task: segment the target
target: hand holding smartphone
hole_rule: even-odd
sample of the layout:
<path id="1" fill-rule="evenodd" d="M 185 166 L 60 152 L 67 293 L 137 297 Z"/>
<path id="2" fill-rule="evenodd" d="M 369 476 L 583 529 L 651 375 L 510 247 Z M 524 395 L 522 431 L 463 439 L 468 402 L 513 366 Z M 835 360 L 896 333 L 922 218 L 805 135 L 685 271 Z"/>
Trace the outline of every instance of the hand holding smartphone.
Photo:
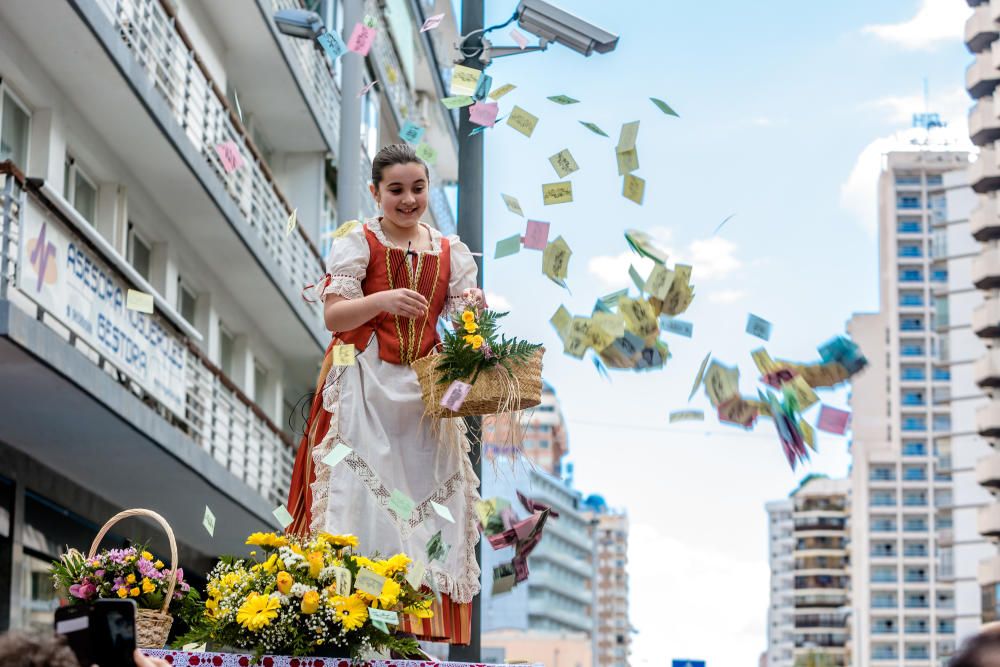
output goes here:
<path id="1" fill-rule="evenodd" d="M 82 667 L 94 665 L 101 667 L 132 667 L 136 665 L 134 658 L 136 647 L 135 630 L 136 606 L 134 601 L 101 599 L 92 603 L 61 607 L 55 612 L 55 630 L 57 634 L 65 636 Z"/>

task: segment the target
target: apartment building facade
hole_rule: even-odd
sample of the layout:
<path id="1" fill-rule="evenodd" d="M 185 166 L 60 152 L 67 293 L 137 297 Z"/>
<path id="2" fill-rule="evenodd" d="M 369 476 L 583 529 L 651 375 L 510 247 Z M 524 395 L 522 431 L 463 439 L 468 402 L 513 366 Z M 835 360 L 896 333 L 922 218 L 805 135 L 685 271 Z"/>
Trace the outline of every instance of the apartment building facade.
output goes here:
<path id="1" fill-rule="evenodd" d="M 443 95 L 456 28 L 450 2 L 392 0 L 364 5 L 379 34 L 365 64 L 365 80 L 380 83 L 362 96 L 362 152 L 354 156 L 337 155 L 341 99 L 357 100 L 360 91 L 340 91 L 339 70 L 315 45 L 280 34 L 271 16 L 278 10 L 302 5 L 292 0 L 58 0 L 47 3 L 13 0 L 0 4 L 0 390 L 0 628 L 50 625 L 53 601 L 45 570 L 66 544 L 84 549 L 102 522 L 123 507 L 148 507 L 166 516 L 178 537 L 182 566 L 196 578 L 215 554 L 239 551 L 247 533 L 277 524 L 270 512 L 286 498 L 302 401 L 313 389 L 319 360 L 328 341 L 318 304 L 303 301 L 299 292 L 322 276 L 330 232 L 339 224 L 334 187 L 338 167 L 351 161 L 366 173 L 379 146 L 397 141 L 399 129 L 408 118 L 427 126 L 426 139 L 439 153 L 432 175 L 428 221 L 450 234 L 456 227 L 444 188 L 457 177 L 457 117 L 432 102 Z M 166 542 L 153 525 L 119 525 L 111 540 L 149 539 L 162 554 Z M 147 316 L 125 307 L 129 289 L 153 295 L 155 313 Z M 343 1 L 314 2 L 328 25 L 343 30 Z M 438 12 L 447 16 L 435 33 L 417 33 L 425 17 Z M 202 526 L 207 508 L 216 518 L 213 535 Z M 359 215 L 375 211 L 366 192 Z M 297 210 L 297 227 L 286 224 Z"/>
<path id="2" fill-rule="evenodd" d="M 569 451 L 568 432 L 565 421 L 555 389 L 547 382 L 543 382 L 540 405 L 530 410 L 519 413 L 518 417 L 521 421 L 521 432 L 514 437 L 509 436 L 510 423 L 503 420 L 497 420 L 489 416 L 483 419 L 483 436 L 485 455 L 489 458 L 508 456 L 517 452 L 550 474 L 558 477 L 563 476 L 562 461 Z"/>
<path id="3" fill-rule="evenodd" d="M 599 667 L 629 667 L 629 659 L 632 636 L 632 630 L 629 618 L 629 596 L 630 590 L 628 568 L 629 521 L 626 512 L 609 507 L 602 496 L 594 494 L 587 497 L 584 503 L 596 546 L 596 567 L 594 621 L 595 645 L 594 666 Z"/>
<path id="4" fill-rule="evenodd" d="M 794 502 L 789 498 L 769 502 L 765 506 L 768 516 L 768 536 L 770 581 L 769 604 L 767 619 L 767 648 L 764 659 L 769 667 L 794 667 L 795 646 L 794 552 L 796 544 L 793 519 Z M 802 548 L 808 544 L 803 540 Z"/>

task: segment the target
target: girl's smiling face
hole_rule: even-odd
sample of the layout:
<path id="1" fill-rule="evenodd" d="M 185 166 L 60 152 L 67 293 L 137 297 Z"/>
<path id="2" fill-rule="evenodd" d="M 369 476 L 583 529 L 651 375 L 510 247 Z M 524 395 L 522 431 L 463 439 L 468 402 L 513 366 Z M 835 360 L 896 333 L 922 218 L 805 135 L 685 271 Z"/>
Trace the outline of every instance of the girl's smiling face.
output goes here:
<path id="1" fill-rule="evenodd" d="M 417 161 L 387 166 L 382 173 L 382 178 L 376 191 L 374 184 L 371 188 L 372 194 L 382 207 L 384 217 L 399 227 L 408 228 L 418 224 L 428 205 L 428 175 L 423 165 Z"/>

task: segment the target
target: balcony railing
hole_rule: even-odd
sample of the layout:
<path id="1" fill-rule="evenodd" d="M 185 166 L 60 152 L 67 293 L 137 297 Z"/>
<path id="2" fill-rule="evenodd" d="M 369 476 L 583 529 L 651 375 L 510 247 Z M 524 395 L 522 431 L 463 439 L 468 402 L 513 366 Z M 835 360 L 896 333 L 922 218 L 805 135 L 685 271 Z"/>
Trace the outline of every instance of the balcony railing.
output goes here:
<path id="1" fill-rule="evenodd" d="M 323 273 L 323 262 L 318 250 L 300 225 L 291 235 L 285 232 L 286 222 L 293 209 L 275 183 L 270 170 L 220 88 L 213 79 L 185 33 L 159 0 L 98 0 L 98 4 L 114 29 L 166 101 L 177 123 L 183 128 L 188 139 L 215 171 L 219 181 L 279 267 L 285 283 L 297 293 Z M 227 175 L 215 147 L 225 142 L 234 142 L 245 164 Z M 319 315 L 318 303 L 310 306 Z"/>
<path id="2" fill-rule="evenodd" d="M 105 287 L 124 293 L 126 289 L 152 290 L 147 284 L 137 283 L 119 268 L 125 262 L 119 257 L 112 257 L 73 227 L 68 215 L 60 216 L 42 196 L 28 193 L 14 165 L 0 162 L 0 272 L 0 299 L 7 300 L 56 331 L 95 365 L 95 372 L 113 374 L 171 425 L 181 430 L 244 483 L 275 505 L 284 501 L 290 481 L 294 443 L 238 387 L 204 356 L 192 340 L 170 319 L 157 312 L 143 316 L 129 310 L 128 322 L 135 322 L 134 348 L 148 355 L 148 373 L 143 373 L 117 350 L 119 340 L 133 333 L 125 324 L 113 337 L 103 336 L 79 313 L 114 306 L 79 302 L 82 296 L 68 297 L 73 308 L 68 308 L 53 294 L 74 292 L 66 273 L 54 274 L 53 281 L 35 289 L 37 270 L 28 247 L 41 243 L 41 229 L 46 233 L 46 246 L 63 254 L 71 243 L 75 249 L 74 257 L 103 278 Z M 139 340 L 143 331 L 155 333 L 156 344 Z M 169 364 L 158 356 L 161 349 L 169 351 Z M 105 320 L 114 323 L 114 313 L 108 313 Z M 66 310 L 80 311 L 72 316 Z"/>

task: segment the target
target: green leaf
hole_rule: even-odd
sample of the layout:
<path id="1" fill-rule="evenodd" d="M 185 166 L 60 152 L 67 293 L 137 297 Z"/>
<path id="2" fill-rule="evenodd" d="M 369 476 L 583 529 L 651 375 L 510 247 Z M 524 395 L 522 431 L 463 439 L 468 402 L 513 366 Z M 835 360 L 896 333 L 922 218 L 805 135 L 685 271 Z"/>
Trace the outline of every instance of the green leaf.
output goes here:
<path id="1" fill-rule="evenodd" d="M 665 102 L 659 99 L 651 97 L 650 99 L 664 114 L 679 117 L 679 115 Z"/>

